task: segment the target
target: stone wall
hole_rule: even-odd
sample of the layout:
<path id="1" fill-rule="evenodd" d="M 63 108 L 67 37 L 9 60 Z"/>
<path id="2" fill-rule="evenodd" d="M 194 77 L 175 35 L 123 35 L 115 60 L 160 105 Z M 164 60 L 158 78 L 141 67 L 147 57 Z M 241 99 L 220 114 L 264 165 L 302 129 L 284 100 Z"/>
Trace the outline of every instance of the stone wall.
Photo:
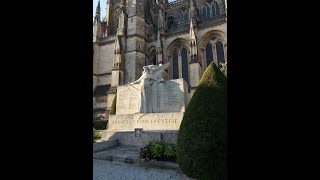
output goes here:
<path id="1" fill-rule="evenodd" d="M 99 63 L 98 74 L 111 73 L 112 66 L 113 62 L 114 50 L 114 43 L 110 43 L 112 44 L 107 44 L 103 46 L 100 47 L 100 54 Z"/>

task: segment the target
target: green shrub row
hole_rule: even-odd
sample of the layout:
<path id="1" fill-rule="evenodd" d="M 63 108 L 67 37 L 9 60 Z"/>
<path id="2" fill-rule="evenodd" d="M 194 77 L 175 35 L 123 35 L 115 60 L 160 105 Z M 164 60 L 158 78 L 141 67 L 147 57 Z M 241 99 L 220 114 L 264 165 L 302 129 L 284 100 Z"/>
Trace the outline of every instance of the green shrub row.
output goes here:
<path id="1" fill-rule="evenodd" d="M 166 161 L 176 161 L 176 145 L 174 144 L 168 143 L 161 141 L 150 141 L 148 144 L 140 149 L 140 157 L 145 159 L 146 160 L 154 159 Z"/>

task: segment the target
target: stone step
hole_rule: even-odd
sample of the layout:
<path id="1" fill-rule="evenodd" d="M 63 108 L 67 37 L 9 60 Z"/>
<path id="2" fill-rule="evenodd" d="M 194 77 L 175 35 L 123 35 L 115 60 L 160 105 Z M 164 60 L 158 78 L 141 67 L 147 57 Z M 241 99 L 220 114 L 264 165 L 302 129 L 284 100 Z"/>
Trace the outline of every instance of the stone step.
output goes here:
<path id="1" fill-rule="evenodd" d="M 136 146 L 128 146 L 123 145 L 111 148 L 102 151 L 94 152 L 93 155 L 93 159 L 96 159 L 108 161 L 115 163 L 126 164 L 130 164 L 142 167 L 151 168 L 169 169 L 178 170 L 179 168 L 178 164 L 174 162 L 164 161 L 149 160 L 147 161 L 143 159 L 140 159 L 140 147 Z"/>
<path id="2" fill-rule="evenodd" d="M 140 147 L 134 146 L 118 146 L 106 150 L 93 153 L 93 158 L 96 159 L 104 160 L 116 163 L 135 164 L 137 164 L 139 160 L 140 156 L 139 154 L 140 150 Z"/>
<path id="3" fill-rule="evenodd" d="M 102 140 L 97 141 L 94 143 L 93 144 L 93 150 L 94 154 L 96 152 L 102 151 L 115 147 L 119 146 L 119 140 L 117 139 L 112 139 L 114 140 L 100 141 Z"/>

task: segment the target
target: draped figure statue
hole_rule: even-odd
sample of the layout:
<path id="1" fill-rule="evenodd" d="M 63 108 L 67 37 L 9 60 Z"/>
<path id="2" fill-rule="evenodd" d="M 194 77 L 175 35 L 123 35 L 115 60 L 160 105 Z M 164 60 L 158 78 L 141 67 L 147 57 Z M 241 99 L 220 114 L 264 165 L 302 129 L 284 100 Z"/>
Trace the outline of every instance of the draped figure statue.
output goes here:
<path id="1" fill-rule="evenodd" d="M 145 66 L 144 65 L 142 74 L 140 78 L 129 84 L 131 85 L 135 84 L 139 84 L 140 86 L 140 97 L 139 106 L 140 113 L 149 113 L 153 112 L 152 109 L 152 85 L 155 83 L 160 83 L 164 82 L 164 80 L 162 76 L 162 74 L 166 68 L 170 65 L 170 63 L 166 63 L 166 64 L 158 66 L 156 65 L 151 65 Z"/>

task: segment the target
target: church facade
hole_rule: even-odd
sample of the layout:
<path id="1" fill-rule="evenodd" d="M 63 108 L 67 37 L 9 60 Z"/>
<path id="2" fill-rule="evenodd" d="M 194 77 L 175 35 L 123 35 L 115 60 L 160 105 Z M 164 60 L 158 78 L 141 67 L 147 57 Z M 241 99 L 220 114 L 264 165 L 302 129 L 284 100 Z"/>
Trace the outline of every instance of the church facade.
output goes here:
<path id="1" fill-rule="evenodd" d="M 98 4 L 93 24 L 93 105 L 94 113 L 98 114 L 102 114 L 107 118 L 118 85 L 127 84 L 134 81 L 140 77 L 143 70 L 143 66 L 164 64 L 169 62 L 170 64 L 166 71 L 166 79 L 176 79 L 183 78 L 188 85 L 188 101 L 189 101 L 198 84 L 204 71 L 209 63 L 213 62 L 221 67 L 221 63 L 227 63 L 227 11 L 226 0 L 179 0 L 172 2 L 165 0 L 107 0 L 106 13 L 103 17 L 100 13 L 100 1 Z"/>

